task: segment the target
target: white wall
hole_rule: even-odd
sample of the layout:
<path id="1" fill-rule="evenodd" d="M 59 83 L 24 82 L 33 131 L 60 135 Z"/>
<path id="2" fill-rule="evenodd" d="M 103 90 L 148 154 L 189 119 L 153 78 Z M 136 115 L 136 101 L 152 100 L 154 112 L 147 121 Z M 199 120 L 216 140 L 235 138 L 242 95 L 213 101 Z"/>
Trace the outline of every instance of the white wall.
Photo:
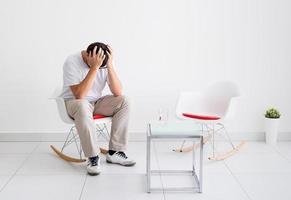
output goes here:
<path id="1" fill-rule="evenodd" d="M 172 113 L 178 91 L 189 89 L 196 90 L 213 81 L 220 80 L 235 80 L 242 90 L 243 96 L 238 102 L 238 120 L 232 124 L 231 130 L 237 132 L 257 132 L 263 130 L 263 113 L 268 106 L 276 106 L 283 113 L 280 131 L 291 132 L 291 38 L 291 1 L 285 0 L 141 0 L 74 1 L 2 0 L 0 5 L 0 132 L 39 132 L 62 131 L 66 129 L 57 116 L 55 104 L 48 99 L 54 88 L 62 83 L 62 65 L 67 55 L 84 49 L 90 42 L 101 41 L 109 43 L 114 47 L 116 64 L 127 95 L 131 97 L 132 109 L 131 131 L 143 131 L 147 121 L 156 117 L 159 106 L 169 108 Z"/>

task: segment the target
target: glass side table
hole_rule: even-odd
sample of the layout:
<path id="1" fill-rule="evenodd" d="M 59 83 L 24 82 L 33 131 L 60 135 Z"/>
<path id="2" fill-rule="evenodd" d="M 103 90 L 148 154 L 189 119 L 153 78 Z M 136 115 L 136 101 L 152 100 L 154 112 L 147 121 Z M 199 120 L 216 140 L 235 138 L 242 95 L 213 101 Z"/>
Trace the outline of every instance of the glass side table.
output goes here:
<path id="1" fill-rule="evenodd" d="M 187 124 L 185 121 L 171 122 L 166 122 L 154 121 L 147 124 L 147 164 L 146 168 L 147 174 L 147 192 L 149 193 L 153 191 L 192 191 L 202 193 L 203 157 L 203 137 L 202 133 L 201 126 L 192 122 Z M 199 174 L 197 174 L 197 170 L 195 164 L 195 155 L 197 151 L 193 150 L 193 157 L 191 170 L 165 170 L 161 169 L 157 170 L 151 170 L 151 144 L 153 140 L 158 140 L 160 141 L 164 139 L 169 140 L 167 139 L 188 140 L 193 141 L 193 142 L 198 140 L 200 144 L 199 165 Z M 188 175 L 193 176 L 195 186 L 191 187 L 181 187 L 161 188 L 155 187 L 157 188 L 151 188 L 151 175 L 181 175 Z"/>

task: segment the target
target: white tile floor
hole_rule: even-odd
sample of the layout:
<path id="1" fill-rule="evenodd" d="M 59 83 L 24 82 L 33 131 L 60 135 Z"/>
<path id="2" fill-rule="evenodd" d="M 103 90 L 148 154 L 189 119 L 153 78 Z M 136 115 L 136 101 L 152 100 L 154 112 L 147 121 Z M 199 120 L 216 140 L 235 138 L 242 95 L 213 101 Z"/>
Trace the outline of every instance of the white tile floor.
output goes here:
<path id="1" fill-rule="evenodd" d="M 145 170 L 146 161 L 145 156 L 145 142 L 129 142 L 129 154 L 137 160 L 137 165 L 131 168 L 107 164 L 102 156 L 102 163 L 103 173 L 95 177 L 86 176 L 85 164 L 71 164 L 63 161 L 54 154 L 49 147 L 50 142 L 0 142 L 0 199 L 7 200 L 13 199 L 17 200 L 22 199 L 35 200 L 33 199 L 68 200 L 80 199 L 129 200 L 155 199 L 164 200 L 177 199 L 186 200 L 190 199 L 221 200 L 271 200 L 275 199 L 286 200 L 291 200 L 291 142 L 281 142 L 275 147 L 268 146 L 262 142 L 248 142 L 239 153 L 224 161 L 216 162 L 208 161 L 205 155 L 204 164 L 204 190 L 202 194 L 194 193 L 157 193 L 147 194 L 145 187 L 146 183 Z M 181 143 L 167 142 L 156 142 L 153 154 L 153 168 L 177 169 L 181 168 L 188 169 L 191 163 L 191 153 L 176 153 L 170 150 Z M 164 176 L 153 178 L 153 185 L 162 187 L 173 186 L 188 186 L 193 183 L 189 177 Z M 221 144 L 216 147 L 221 150 L 225 149 L 225 145 Z M 210 153 L 209 146 L 205 146 L 206 155 Z M 62 143 L 52 142 L 59 147 Z M 72 153 L 74 149 L 69 149 L 68 153 Z"/>

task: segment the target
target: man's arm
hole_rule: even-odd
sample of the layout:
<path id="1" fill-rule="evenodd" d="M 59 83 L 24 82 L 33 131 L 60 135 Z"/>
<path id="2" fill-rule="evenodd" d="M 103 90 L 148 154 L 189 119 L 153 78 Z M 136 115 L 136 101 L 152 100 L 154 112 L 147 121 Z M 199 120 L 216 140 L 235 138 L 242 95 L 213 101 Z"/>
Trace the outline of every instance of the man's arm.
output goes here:
<path id="1" fill-rule="evenodd" d="M 110 50 L 110 52 L 107 52 L 109 57 L 107 64 L 108 72 L 109 86 L 110 90 L 114 96 L 118 96 L 122 95 L 122 89 L 121 82 L 120 82 L 116 73 L 114 69 L 113 60 L 113 51 L 111 47 L 109 45 L 108 47 Z"/>
<path id="2" fill-rule="evenodd" d="M 80 83 L 76 85 L 70 86 L 71 90 L 74 95 L 76 99 L 83 99 L 88 93 L 92 87 L 92 86 L 98 70 L 102 64 L 103 60 L 105 59 L 105 55 L 102 49 L 100 48 L 97 54 L 96 53 L 97 47 L 95 47 L 93 51 L 90 55 L 87 55 L 86 59 L 88 66 L 89 64 L 90 69 L 84 80 Z"/>

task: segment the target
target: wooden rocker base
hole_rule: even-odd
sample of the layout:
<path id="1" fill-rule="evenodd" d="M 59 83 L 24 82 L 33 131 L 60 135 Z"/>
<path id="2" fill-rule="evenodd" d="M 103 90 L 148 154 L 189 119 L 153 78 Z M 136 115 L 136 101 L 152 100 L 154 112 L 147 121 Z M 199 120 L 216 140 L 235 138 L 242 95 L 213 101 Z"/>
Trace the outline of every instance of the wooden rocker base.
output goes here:
<path id="1" fill-rule="evenodd" d="M 246 143 L 245 141 L 241 141 L 235 148 L 229 151 L 222 155 L 211 157 L 208 158 L 209 160 L 220 161 L 230 157 L 230 156 L 234 155 L 237 151 L 241 149 L 242 146 Z"/>
<path id="2" fill-rule="evenodd" d="M 69 156 L 66 155 L 59 150 L 55 147 L 52 145 L 50 145 L 50 146 L 55 153 L 61 158 L 66 161 L 71 162 L 77 163 L 81 163 L 86 161 L 86 159 L 80 159 Z M 100 147 L 100 152 L 103 154 L 107 154 L 108 150 L 101 148 Z"/>
<path id="3" fill-rule="evenodd" d="M 242 146 L 246 143 L 245 141 L 241 141 L 235 148 L 229 151 L 222 155 L 212 157 L 208 157 L 209 160 L 220 161 L 226 159 L 231 156 L 233 155 L 242 148 Z M 186 147 L 182 148 L 173 149 L 173 151 L 178 152 L 190 152 L 199 148 L 200 147 L 200 143 Z M 211 138 L 211 135 L 207 135 L 209 136 L 206 136 L 203 142 L 203 144 L 207 143 Z"/>
<path id="4" fill-rule="evenodd" d="M 200 143 L 196 144 L 186 147 L 182 148 L 173 149 L 173 151 L 178 152 L 192 152 L 190 151 L 195 150 L 199 148 L 200 147 Z M 211 138 L 211 135 L 209 135 L 205 137 L 203 141 L 203 144 L 207 143 Z"/>

